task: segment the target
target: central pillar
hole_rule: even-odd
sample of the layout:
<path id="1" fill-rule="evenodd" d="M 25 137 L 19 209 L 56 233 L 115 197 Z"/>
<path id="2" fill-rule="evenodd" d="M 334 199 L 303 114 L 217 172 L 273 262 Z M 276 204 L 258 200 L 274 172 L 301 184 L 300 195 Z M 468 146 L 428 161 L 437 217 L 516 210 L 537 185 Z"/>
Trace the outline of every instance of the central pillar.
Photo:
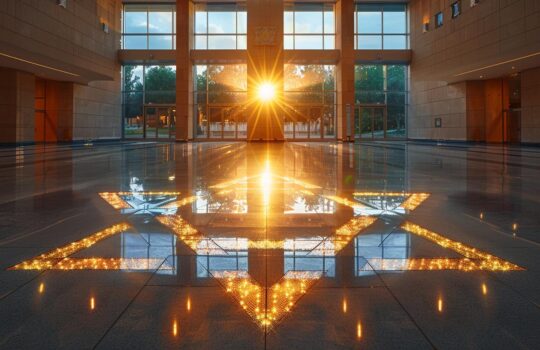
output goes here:
<path id="1" fill-rule="evenodd" d="M 247 0 L 248 34 L 247 49 L 248 55 L 247 69 L 248 75 L 248 103 L 247 107 L 248 117 L 248 141 L 284 141 L 283 122 L 283 110 L 280 102 L 283 98 L 283 1 L 271 0 Z M 275 90 L 275 97 L 273 101 L 261 102 L 258 95 L 260 84 L 272 84 Z"/>
<path id="2" fill-rule="evenodd" d="M 338 104 L 337 108 L 338 118 L 337 138 L 344 141 L 354 140 L 354 112 L 355 96 L 354 67 L 355 63 L 354 44 L 354 11 L 355 7 L 354 0 L 339 0 L 336 4 L 336 20 L 337 24 L 336 47 L 341 50 L 341 58 L 337 68 L 337 76 Z"/>

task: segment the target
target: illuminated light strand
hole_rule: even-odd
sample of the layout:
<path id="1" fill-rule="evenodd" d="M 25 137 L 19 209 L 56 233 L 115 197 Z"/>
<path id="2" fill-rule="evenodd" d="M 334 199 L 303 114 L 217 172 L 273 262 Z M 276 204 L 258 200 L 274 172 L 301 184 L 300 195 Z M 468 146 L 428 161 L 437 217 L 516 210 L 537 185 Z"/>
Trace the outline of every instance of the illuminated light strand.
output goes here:
<path id="1" fill-rule="evenodd" d="M 88 248 L 100 241 L 130 228 L 131 226 L 125 223 L 121 223 L 100 231 L 78 241 L 73 242 L 69 244 L 40 255 L 32 259 L 24 261 L 8 269 L 11 270 L 21 270 L 36 269 L 41 270 L 50 268 L 60 261 L 57 260 L 65 258 L 83 249 Z"/>
<path id="2" fill-rule="evenodd" d="M 284 241 L 282 240 L 268 240 L 264 240 L 248 241 L 248 248 L 253 249 L 283 249 L 284 247 Z"/>
<path id="3" fill-rule="evenodd" d="M 161 216 L 155 217 L 158 221 L 172 230 L 176 236 L 189 246 L 192 250 L 197 251 L 198 245 L 200 241 L 207 239 L 194 228 L 182 218 L 178 215 L 171 215 L 169 216 Z"/>
<path id="4" fill-rule="evenodd" d="M 374 217 L 355 217 L 348 222 L 344 225 L 335 230 L 335 235 L 331 238 L 334 243 L 335 251 L 338 252 L 344 247 L 362 230 L 374 223 L 378 219 Z"/>
<path id="5" fill-rule="evenodd" d="M 153 270 L 159 267 L 164 270 L 173 269 L 170 265 L 162 265 L 164 259 L 152 258 L 149 259 L 145 258 L 72 258 L 69 257 L 61 259 L 37 259 L 22 263 L 10 269 L 23 270 L 109 270 Z"/>
<path id="6" fill-rule="evenodd" d="M 113 208 L 118 210 L 123 209 L 128 209 L 132 207 L 120 197 L 119 194 L 115 193 L 111 193 L 105 192 L 103 193 L 99 193 L 100 197 L 102 198 L 110 204 Z"/>
<path id="7" fill-rule="evenodd" d="M 288 177 L 284 176 L 275 176 L 282 179 L 289 183 L 290 183 L 301 186 L 302 187 L 305 189 L 321 189 L 321 187 L 304 181 L 293 178 Z"/>
<path id="8" fill-rule="evenodd" d="M 424 193 L 416 193 L 411 195 L 408 199 L 404 201 L 401 205 L 404 209 L 412 211 L 428 198 L 429 198 L 430 194 Z"/>
<path id="9" fill-rule="evenodd" d="M 330 200 L 343 205 L 356 209 L 360 210 L 361 209 L 367 208 L 366 206 L 360 203 L 352 201 L 342 197 L 329 195 L 323 195 L 323 197 Z"/>
<path id="10" fill-rule="evenodd" d="M 281 280 L 269 288 L 266 289 L 257 284 L 251 277 L 239 277 L 235 274 L 231 274 L 226 277 L 217 277 L 224 286 L 227 292 L 233 295 L 243 309 L 256 321 L 259 326 L 268 328 L 280 320 L 286 313 L 290 312 L 295 304 L 301 296 L 305 294 L 310 287 L 322 276 L 322 272 L 308 271 L 289 271 Z M 267 298 L 264 293 L 268 293 Z"/>
<path id="11" fill-rule="evenodd" d="M 428 230 L 410 222 L 406 222 L 400 226 L 403 229 L 433 242 L 445 248 L 448 248 L 470 259 L 475 259 L 474 264 L 476 268 L 470 267 L 469 271 L 476 270 L 505 271 L 514 270 L 524 270 L 524 268 L 492 255 L 488 253 L 469 246 L 462 243 L 444 237 L 432 231 Z"/>
<path id="12" fill-rule="evenodd" d="M 233 185 L 242 184 L 246 184 L 251 177 L 246 177 L 248 176 L 245 177 L 237 178 L 227 181 L 214 185 L 208 187 L 208 188 L 213 189 L 225 189 Z"/>
<path id="13" fill-rule="evenodd" d="M 391 192 L 355 192 L 352 196 L 369 197 L 385 197 L 383 196 L 390 197 L 404 197 L 402 196 L 408 197 L 400 206 L 407 210 L 413 210 L 417 207 L 428 198 L 430 197 L 430 193 L 413 193 Z"/>
<path id="14" fill-rule="evenodd" d="M 373 270 L 384 271 L 429 271 L 448 270 L 471 271 L 478 270 L 477 263 L 473 260 L 466 258 L 429 258 L 407 259 L 377 258 L 367 258 L 368 265 L 367 265 L 359 271 L 369 271 Z"/>
<path id="15" fill-rule="evenodd" d="M 164 195 L 177 196 L 181 194 L 181 192 L 169 191 L 125 191 L 121 192 L 113 192 L 120 196 L 131 196 L 136 195 L 151 196 Z"/>

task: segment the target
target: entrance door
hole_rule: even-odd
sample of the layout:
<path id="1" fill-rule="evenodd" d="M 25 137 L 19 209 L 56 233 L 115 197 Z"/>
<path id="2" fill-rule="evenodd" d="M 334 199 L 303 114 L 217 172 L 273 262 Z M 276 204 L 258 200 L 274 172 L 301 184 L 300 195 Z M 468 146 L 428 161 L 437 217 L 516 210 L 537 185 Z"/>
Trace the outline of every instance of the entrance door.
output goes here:
<path id="1" fill-rule="evenodd" d="M 174 138 L 175 132 L 176 115 L 174 106 L 154 106 L 148 105 L 144 107 L 144 137 L 148 139 L 169 139 Z"/>
<path id="2" fill-rule="evenodd" d="M 247 136 L 247 117 L 244 109 L 240 106 L 208 106 L 208 133 L 202 136 L 211 139 L 245 139 Z"/>
<path id="3" fill-rule="evenodd" d="M 283 127 L 284 129 L 284 135 L 286 139 L 322 139 L 324 134 L 329 136 L 327 137 L 333 137 L 334 131 L 334 121 L 333 114 L 331 110 L 322 106 L 291 106 L 288 110 L 284 117 Z"/>
<path id="4" fill-rule="evenodd" d="M 366 139 L 381 139 L 386 138 L 387 122 L 386 106 L 357 106 L 354 111 L 354 130 L 355 138 Z"/>

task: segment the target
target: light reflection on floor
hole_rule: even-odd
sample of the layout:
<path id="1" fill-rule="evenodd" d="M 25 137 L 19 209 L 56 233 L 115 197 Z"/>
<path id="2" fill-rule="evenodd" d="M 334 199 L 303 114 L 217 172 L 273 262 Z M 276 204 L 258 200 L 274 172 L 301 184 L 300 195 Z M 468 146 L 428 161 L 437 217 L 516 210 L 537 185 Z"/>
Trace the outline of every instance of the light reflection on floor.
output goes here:
<path id="1" fill-rule="evenodd" d="M 382 243 L 375 246 L 382 249 L 380 255 L 366 256 L 359 247 L 366 236 L 361 233 L 380 217 L 405 216 L 429 198 L 428 193 L 368 192 L 355 192 L 352 199 L 335 195 L 315 194 L 321 188 L 310 183 L 273 174 L 268 161 L 262 175 L 234 179 L 212 186 L 206 191 L 196 191 L 194 195 L 182 198 L 179 192 L 106 192 L 98 194 L 115 209 L 126 215 L 150 215 L 173 232 L 169 247 L 163 255 L 157 250 L 146 252 L 147 257 L 139 257 L 129 251 L 130 243 L 122 247 L 122 256 L 118 258 L 73 258 L 72 255 L 122 231 L 127 242 L 130 236 L 123 233 L 131 227 L 127 224 L 117 225 L 16 265 L 9 269 L 36 270 L 52 269 L 65 270 L 99 270 L 154 271 L 175 274 L 174 265 L 170 263 L 169 252 L 174 260 L 176 240 L 188 246 L 197 257 L 197 277 L 212 277 L 217 279 L 247 313 L 267 332 L 292 310 L 296 302 L 318 280 L 324 276 L 330 278 L 335 275 L 335 256 L 354 239 L 355 241 L 355 272 L 357 276 L 375 271 L 394 271 L 450 270 L 469 271 L 480 270 L 497 271 L 520 270 L 524 269 L 502 259 L 425 229 L 407 221 L 400 226 L 405 231 L 422 237 L 438 245 L 461 254 L 463 258 L 434 257 L 430 258 L 408 258 L 407 233 L 394 234 L 393 241 L 396 245 Z M 219 213 L 225 215 L 247 215 L 249 211 L 248 197 L 255 195 L 263 204 L 259 219 L 266 220 L 270 203 L 277 200 L 271 197 L 274 183 L 281 183 L 280 192 L 285 192 L 282 215 L 300 215 L 301 221 L 288 229 L 287 238 L 280 240 L 257 239 L 242 237 L 221 237 L 219 233 L 206 236 L 182 217 L 181 208 L 192 204 L 191 214 Z M 276 251 L 283 255 L 283 276 L 278 282 L 262 285 L 249 275 L 249 254 L 255 250 Z M 351 208 L 349 221 L 319 237 L 295 237 L 295 230 L 310 226 L 311 216 L 334 215 L 339 205 Z M 147 236 L 150 248 L 152 234 L 138 233 Z M 386 250 L 394 250 L 390 257 L 382 251 Z M 233 199 L 222 197 L 234 192 Z"/>
<path id="2" fill-rule="evenodd" d="M 501 304 L 501 294 L 514 286 L 506 281 L 523 282 L 536 272 L 512 248 L 527 253 L 520 235 L 528 227 L 514 217 L 506 222 L 509 234 L 489 226 L 497 211 L 485 209 L 459 214 L 463 207 L 463 185 L 454 176 L 454 163 L 448 168 L 450 185 L 434 186 L 432 173 L 440 161 L 424 155 L 426 148 L 418 148 L 417 167 L 409 168 L 408 147 L 392 146 L 306 144 L 258 145 L 219 144 L 153 145 L 143 151 L 121 152 L 119 170 L 98 185 L 74 185 L 67 196 L 62 192 L 42 204 L 38 197 L 29 207 L 33 216 L 57 206 L 67 214 L 51 224 L 36 223 L 35 233 L 20 230 L 19 235 L 0 242 L 0 255 L 11 241 L 24 253 L 9 256 L 0 275 L 0 282 L 7 281 L 6 293 L 0 284 L 0 299 L 10 300 L 29 288 L 35 293 L 3 306 L 32 304 L 21 315 L 34 315 L 33 329 L 46 329 L 52 336 L 45 347 L 60 347 L 55 337 L 60 330 L 42 324 L 69 326 L 53 317 L 78 318 L 82 308 L 98 324 L 110 324 L 91 342 L 107 348 L 150 346 L 138 330 L 164 347 L 219 348 L 239 348 L 263 340 L 261 348 L 298 348 L 300 343 L 312 348 L 353 348 L 359 346 L 422 348 L 426 338 L 439 340 L 449 322 L 490 319 L 492 310 Z M 534 324 L 533 310 L 513 299 L 505 312 L 515 312 Z M 97 166 L 93 163 L 71 171 L 74 183 Z M 16 332 L 6 323 L 0 334 L 13 347 Z M 465 336 L 467 344 L 475 344 L 467 334 L 473 321 L 465 328 L 454 322 L 453 332 Z M 30 278 L 15 289 L 9 289 L 17 278 Z M 12 318 L 19 310 L 1 310 Z M 500 334 L 521 332 L 505 327 Z M 475 304 L 468 315 L 467 303 Z M 441 170 L 438 176 L 443 180 L 447 174 Z M 78 208 L 72 220 L 71 207 Z M 242 335 L 231 330 L 242 327 Z M 429 334 L 417 331 L 421 328 L 430 330 Z M 41 245 L 41 229 L 46 238 Z"/>

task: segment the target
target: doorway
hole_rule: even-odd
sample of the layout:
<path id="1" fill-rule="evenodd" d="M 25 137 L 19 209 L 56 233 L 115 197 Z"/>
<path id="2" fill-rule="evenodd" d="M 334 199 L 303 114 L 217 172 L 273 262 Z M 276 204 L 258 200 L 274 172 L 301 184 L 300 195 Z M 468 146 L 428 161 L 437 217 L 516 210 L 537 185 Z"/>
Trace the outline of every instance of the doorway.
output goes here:
<path id="1" fill-rule="evenodd" d="M 244 107 L 239 105 L 235 106 L 227 105 L 208 105 L 207 116 L 200 113 L 196 132 L 198 138 L 215 139 L 247 139 L 247 115 Z"/>
<path id="2" fill-rule="evenodd" d="M 369 140 L 374 139 L 383 139 L 387 138 L 387 109 L 385 105 L 361 105 L 354 108 L 354 135 L 355 139 L 365 139 Z"/>
<path id="3" fill-rule="evenodd" d="M 144 129 L 143 133 L 145 139 L 175 139 L 176 111 L 175 106 L 167 105 L 145 105 L 143 109 Z"/>
<path id="4" fill-rule="evenodd" d="M 333 106 L 313 105 L 308 106 L 291 106 L 287 111 L 283 119 L 283 123 L 284 135 L 286 139 L 306 140 L 307 139 L 330 139 L 335 138 L 335 123 L 336 121 L 334 117 L 335 113 Z"/>

